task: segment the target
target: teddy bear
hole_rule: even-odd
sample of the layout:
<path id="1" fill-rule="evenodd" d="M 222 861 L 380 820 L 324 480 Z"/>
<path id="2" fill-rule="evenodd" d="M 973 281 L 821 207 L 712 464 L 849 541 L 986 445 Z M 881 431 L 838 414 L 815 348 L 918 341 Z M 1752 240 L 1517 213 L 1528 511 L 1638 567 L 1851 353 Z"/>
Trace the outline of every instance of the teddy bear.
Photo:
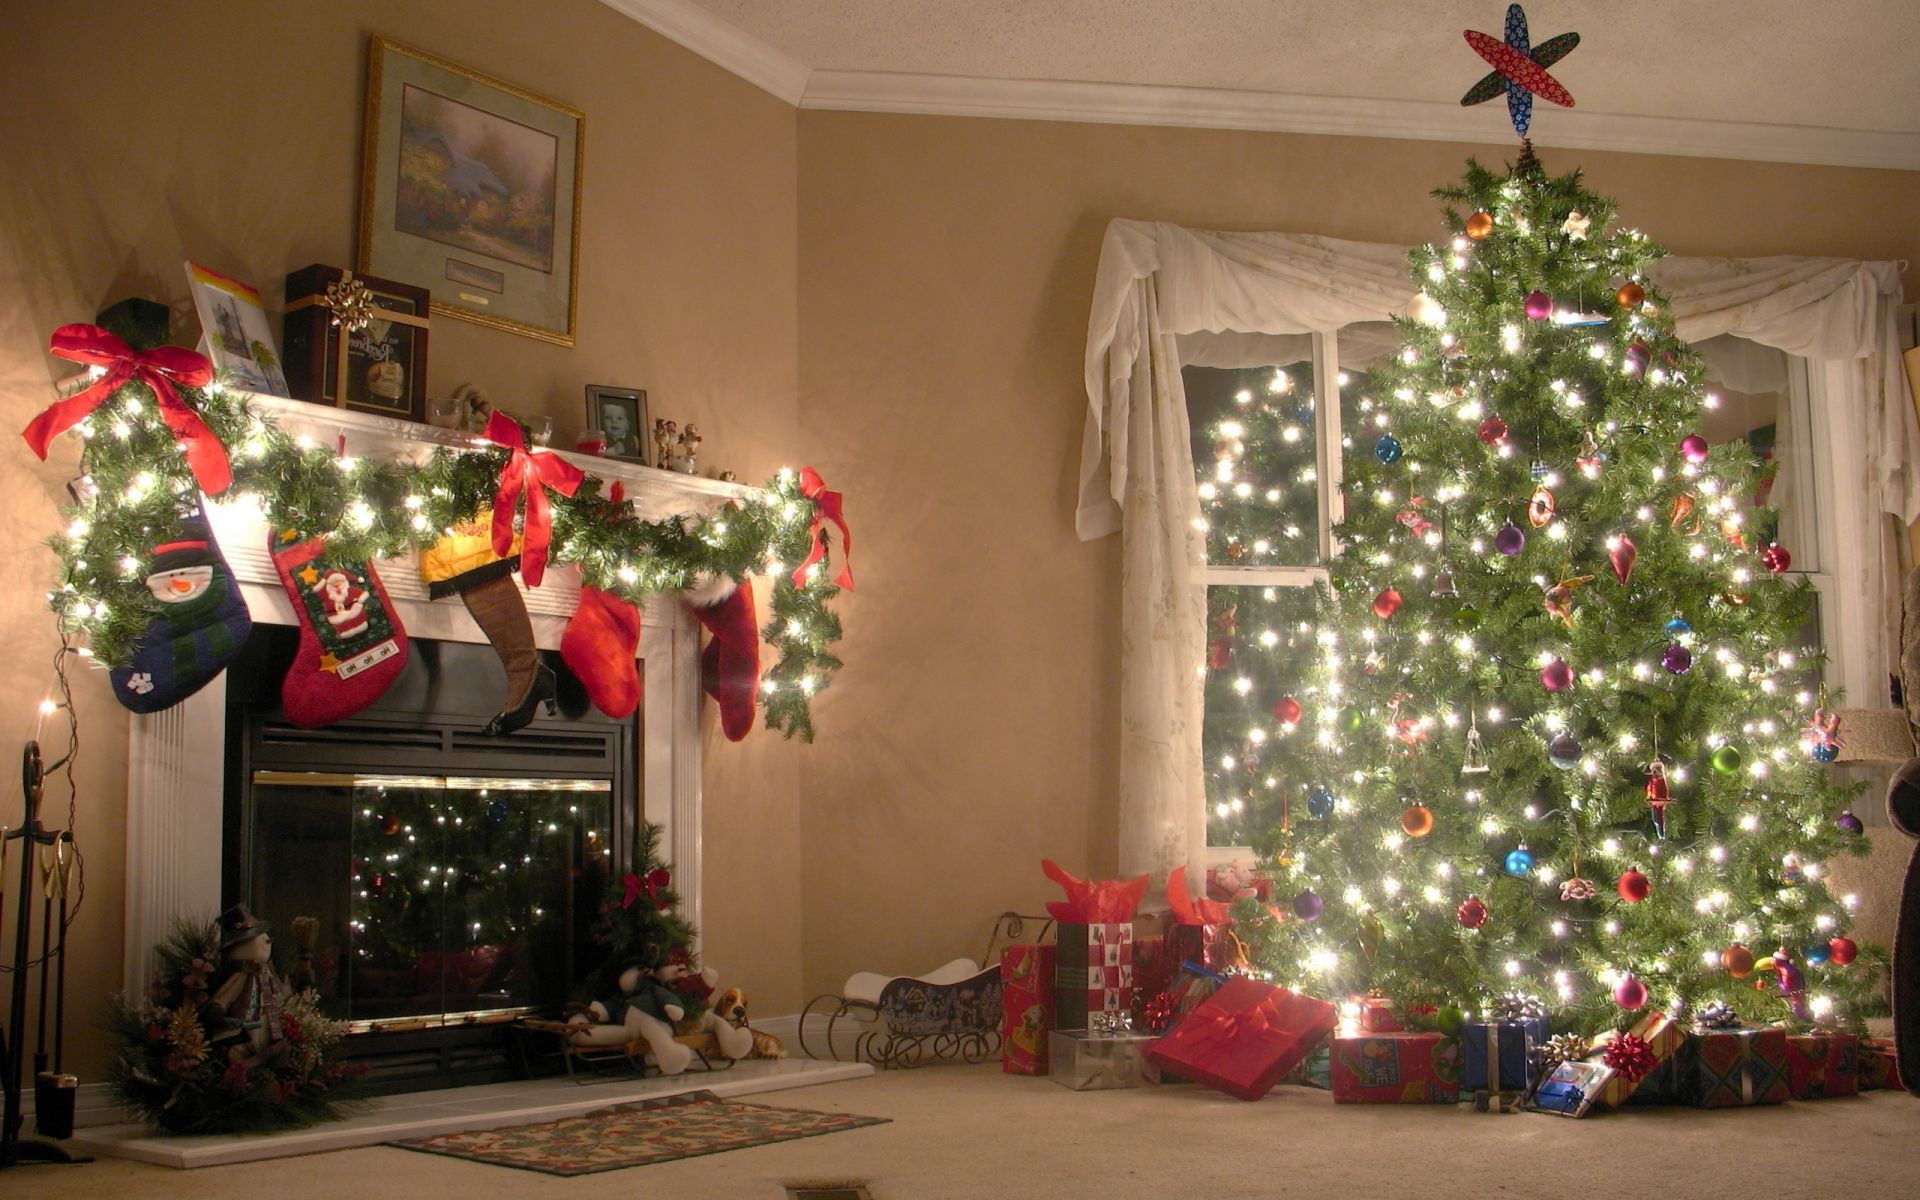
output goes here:
<path id="1" fill-rule="evenodd" d="M 662 1074 L 675 1075 L 683 1073 L 693 1057 L 691 1048 L 675 1040 L 673 1023 L 686 1017 L 682 996 L 668 985 L 686 972 L 684 966 L 668 961 L 650 969 L 642 960 L 628 960 L 611 980 L 614 996 L 589 1002 L 584 1013 L 575 1013 L 567 1022 L 585 1031 L 592 1026 L 623 1026 L 628 1040 L 645 1039 Z"/>

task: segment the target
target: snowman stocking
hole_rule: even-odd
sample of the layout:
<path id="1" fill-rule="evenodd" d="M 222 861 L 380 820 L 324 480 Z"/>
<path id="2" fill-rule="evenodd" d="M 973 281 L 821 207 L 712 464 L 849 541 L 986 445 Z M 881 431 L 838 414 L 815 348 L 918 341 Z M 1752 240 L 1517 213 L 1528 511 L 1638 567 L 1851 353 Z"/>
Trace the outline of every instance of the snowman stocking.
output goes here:
<path id="1" fill-rule="evenodd" d="M 561 657 L 584 685 L 593 704 L 609 717 L 622 720 L 636 710 L 642 694 L 642 683 L 635 663 L 642 619 L 637 606 L 603 589 L 582 585 L 578 606 L 567 626 L 560 645 Z"/>
<path id="2" fill-rule="evenodd" d="M 288 719 L 302 728 L 322 728 L 351 716 L 378 698 L 401 672 L 408 658 L 408 639 L 370 562 L 329 555 L 324 537 L 301 541 L 292 530 L 270 535 L 269 548 L 282 583 L 301 618 L 297 652 L 282 684 L 282 707 Z"/>
<path id="3" fill-rule="evenodd" d="M 137 713 L 156 713 L 184 700 L 213 679 L 237 655 L 251 631 L 251 619 L 235 578 L 222 556 L 203 515 L 198 509 L 183 521 L 172 538 L 155 546 L 145 582 L 161 609 L 135 644 L 128 664 L 109 673 L 115 695 L 126 708 Z"/>
<path id="4" fill-rule="evenodd" d="M 704 690 L 716 700 L 721 714 L 723 732 L 730 741 L 740 741 L 751 731 L 759 681 L 759 641 L 751 586 L 742 583 L 717 603 L 692 608 L 695 616 L 712 636 L 701 658 Z"/>

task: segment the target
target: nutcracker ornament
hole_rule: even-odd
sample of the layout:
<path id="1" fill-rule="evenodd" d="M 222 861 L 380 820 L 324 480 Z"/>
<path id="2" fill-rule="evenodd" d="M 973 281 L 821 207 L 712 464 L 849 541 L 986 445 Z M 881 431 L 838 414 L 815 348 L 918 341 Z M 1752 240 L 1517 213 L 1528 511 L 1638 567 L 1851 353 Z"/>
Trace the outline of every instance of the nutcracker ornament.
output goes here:
<path id="1" fill-rule="evenodd" d="M 1671 800 L 1665 763 L 1657 758 L 1647 764 L 1648 778 L 1645 787 L 1645 793 L 1657 838 L 1664 840 L 1667 836 L 1666 810 Z"/>

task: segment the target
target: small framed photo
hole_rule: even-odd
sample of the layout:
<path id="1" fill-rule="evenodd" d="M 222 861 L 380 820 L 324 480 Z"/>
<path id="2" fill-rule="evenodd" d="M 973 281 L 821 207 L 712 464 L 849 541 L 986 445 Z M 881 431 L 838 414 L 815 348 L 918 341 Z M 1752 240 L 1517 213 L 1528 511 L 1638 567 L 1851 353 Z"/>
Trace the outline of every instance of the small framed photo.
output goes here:
<path id="1" fill-rule="evenodd" d="M 257 289 L 188 261 L 186 268 L 189 284 L 208 350 L 215 367 L 233 373 L 247 390 L 286 397 L 290 395 L 269 319 Z"/>
<path id="2" fill-rule="evenodd" d="M 646 455 L 647 408 L 645 391 L 600 385 L 587 385 L 587 426 L 590 432 L 605 439 L 604 456 L 649 466 Z"/>

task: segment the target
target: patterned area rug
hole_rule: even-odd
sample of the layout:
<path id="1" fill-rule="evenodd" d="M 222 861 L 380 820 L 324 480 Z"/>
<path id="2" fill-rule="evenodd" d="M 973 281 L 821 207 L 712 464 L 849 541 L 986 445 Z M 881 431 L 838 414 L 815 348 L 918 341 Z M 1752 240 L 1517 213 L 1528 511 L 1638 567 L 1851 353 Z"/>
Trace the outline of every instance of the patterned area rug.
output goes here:
<path id="1" fill-rule="evenodd" d="M 696 1092 L 629 1104 L 552 1122 L 486 1131 L 453 1134 L 388 1143 L 401 1148 L 563 1176 L 591 1174 L 809 1137 L 888 1122 L 883 1118 L 779 1108 L 721 1100 L 709 1091 Z"/>

